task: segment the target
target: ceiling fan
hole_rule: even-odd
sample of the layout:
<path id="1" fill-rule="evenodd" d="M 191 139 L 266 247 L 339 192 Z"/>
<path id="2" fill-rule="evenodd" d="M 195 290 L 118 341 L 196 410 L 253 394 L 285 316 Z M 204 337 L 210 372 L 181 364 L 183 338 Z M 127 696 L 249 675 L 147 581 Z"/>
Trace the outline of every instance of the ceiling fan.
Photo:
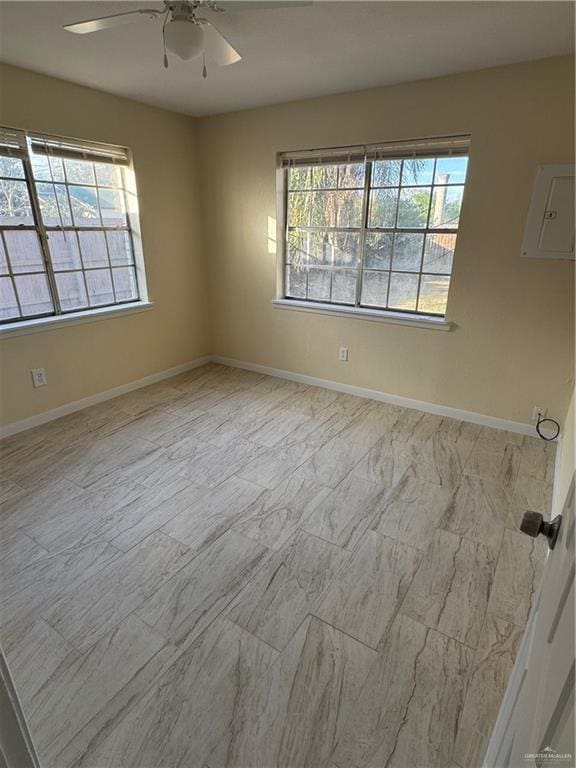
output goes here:
<path id="1" fill-rule="evenodd" d="M 163 18 L 162 30 L 164 49 L 164 67 L 168 67 L 167 50 L 186 61 L 203 56 L 203 77 L 207 76 L 205 59 L 206 55 L 221 67 L 239 62 L 242 57 L 238 52 L 208 19 L 198 16 L 197 12 L 208 11 L 214 13 L 238 10 L 257 10 L 310 5 L 312 2 L 274 0 L 270 3 L 263 0 L 179 0 L 175 2 L 171 0 L 165 0 L 163 9 L 144 8 L 65 25 L 63 29 L 78 34 L 84 34 L 96 32 L 132 21 L 135 17 L 142 15 L 154 20 Z"/>

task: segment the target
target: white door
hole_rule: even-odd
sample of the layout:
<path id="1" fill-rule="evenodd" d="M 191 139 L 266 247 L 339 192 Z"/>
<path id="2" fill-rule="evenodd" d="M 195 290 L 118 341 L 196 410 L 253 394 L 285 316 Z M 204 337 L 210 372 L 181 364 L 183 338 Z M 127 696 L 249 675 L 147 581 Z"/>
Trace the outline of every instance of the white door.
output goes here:
<path id="1" fill-rule="evenodd" d="M 519 653 L 484 760 L 483 768 L 533 768 L 542 766 L 572 768 L 576 765 L 574 741 L 574 638 L 575 603 L 574 585 L 575 569 L 574 528 L 575 524 L 574 477 L 562 509 L 562 520 L 557 541 L 553 550 L 549 552 L 539 593 L 530 617 Z"/>

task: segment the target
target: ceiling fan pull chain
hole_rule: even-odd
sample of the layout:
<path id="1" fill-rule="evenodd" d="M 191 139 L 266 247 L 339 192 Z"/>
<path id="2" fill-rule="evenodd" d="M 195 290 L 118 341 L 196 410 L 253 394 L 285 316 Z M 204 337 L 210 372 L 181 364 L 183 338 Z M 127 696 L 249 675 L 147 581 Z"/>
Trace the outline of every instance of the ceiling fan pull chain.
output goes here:
<path id="1" fill-rule="evenodd" d="M 166 47 L 166 43 L 165 30 L 168 18 L 168 12 L 167 10 L 162 27 L 163 47 L 163 60 L 164 68 L 168 70 L 168 60 Z"/>
<path id="2" fill-rule="evenodd" d="M 203 58 L 203 62 L 202 75 L 205 80 L 207 77 L 207 69 L 205 59 L 205 53 L 203 52 L 202 56 Z"/>

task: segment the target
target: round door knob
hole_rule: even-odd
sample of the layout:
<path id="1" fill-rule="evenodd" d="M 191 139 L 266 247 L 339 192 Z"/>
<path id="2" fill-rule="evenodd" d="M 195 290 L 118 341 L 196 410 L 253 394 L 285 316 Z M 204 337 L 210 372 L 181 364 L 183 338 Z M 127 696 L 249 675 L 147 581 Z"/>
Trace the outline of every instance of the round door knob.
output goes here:
<path id="1" fill-rule="evenodd" d="M 524 513 L 520 527 L 521 531 L 532 537 L 536 538 L 539 534 L 543 534 L 548 540 L 548 544 L 550 549 L 554 548 L 558 535 L 562 519 L 560 515 L 549 522 L 544 520 L 542 514 L 532 511 L 528 511 Z"/>

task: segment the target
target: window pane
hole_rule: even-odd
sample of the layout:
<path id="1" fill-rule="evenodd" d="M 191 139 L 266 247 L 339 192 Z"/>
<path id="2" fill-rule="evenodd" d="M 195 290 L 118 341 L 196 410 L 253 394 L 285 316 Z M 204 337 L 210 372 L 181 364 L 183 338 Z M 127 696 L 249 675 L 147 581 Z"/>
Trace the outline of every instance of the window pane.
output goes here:
<path id="1" fill-rule="evenodd" d="M 327 188 L 336 188 L 338 184 L 338 167 L 334 165 L 327 165 L 323 166 L 316 166 L 312 168 L 312 187 L 320 189 Z"/>
<path id="2" fill-rule="evenodd" d="M 288 185 L 290 190 L 310 189 L 312 187 L 311 176 L 311 167 L 291 167 L 288 172 Z"/>
<path id="3" fill-rule="evenodd" d="M 371 185 L 374 187 L 398 186 L 400 184 L 401 172 L 401 160 L 382 160 L 373 162 L 372 169 Z"/>
<path id="4" fill-rule="evenodd" d="M 339 195 L 342 193 L 331 191 L 325 192 L 316 192 L 312 193 L 312 204 L 310 224 L 316 227 L 331 227 L 336 226 L 337 219 Z"/>
<path id="5" fill-rule="evenodd" d="M 386 307 L 389 276 L 389 272 L 377 271 L 364 271 L 363 278 L 361 303 L 364 305 L 382 307 Z"/>
<path id="6" fill-rule="evenodd" d="M 445 184 L 464 183 L 466 177 L 468 162 L 468 157 L 448 157 L 444 158 L 438 158 L 436 163 L 435 184 Z"/>
<path id="7" fill-rule="evenodd" d="M 370 268 L 381 269 L 389 269 L 392 251 L 393 233 L 378 233 L 372 232 L 366 234 L 366 240 L 365 247 L 366 251 L 365 260 L 365 265 Z"/>
<path id="8" fill-rule="evenodd" d="M 287 249 L 287 263 L 298 265 L 302 265 L 307 263 L 309 251 L 309 239 L 310 233 L 298 231 L 290 231 L 288 234 Z"/>
<path id="9" fill-rule="evenodd" d="M 35 275 L 18 275 L 14 279 L 23 315 L 30 316 L 51 313 L 53 312 L 53 307 L 47 280 L 45 274 Z"/>
<path id="10" fill-rule="evenodd" d="M 306 292 L 307 274 L 305 269 L 292 266 L 288 266 L 286 272 L 286 293 L 287 297 L 306 299 Z"/>
<path id="11" fill-rule="evenodd" d="M 125 267 L 121 268 L 112 269 L 115 292 L 117 301 L 133 301 L 138 299 L 137 283 L 134 268 L 130 267 Z"/>
<path id="12" fill-rule="evenodd" d="M 326 269 L 310 268 L 308 275 L 308 298 L 313 300 L 326 301 L 330 301 L 330 270 Z"/>
<path id="13" fill-rule="evenodd" d="M 333 271 L 332 286 L 332 301 L 342 303 L 351 304 L 355 304 L 356 291 L 357 271 L 350 269 L 336 269 Z"/>
<path id="14" fill-rule="evenodd" d="M 0 278 L 0 320 L 5 320 L 19 318 L 20 315 L 14 290 L 11 278 Z"/>
<path id="15" fill-rule="evenodd" d="M 394 241 L 393 269 L 400 271 L 420 271 L 421 266 L 424 235 L 416 233 L 396 233 Z"/>
<path id="16" fill-rule="evenodd" d="M 395 188 L 390 189 L 379 189 L 371 191 L 370 200 L 369 227 L 389 228 L 394 227 L 395 223 L 399 189 Z"/>
<path id="17" fill-rule="evenodd" d="M 97 194 L 96 188 L 75 186 L 70 186 L 69 191 L 74 219 L 74 223 L 79 226 L 100 226 L 100 219 Z"/>
<path id="18" fill-rule="evenodd" d="M 110 270 L 106 269 L 90 270 L 85 273 L 87 287 L 90 306 L 96 306 L 114 303 L 114 295 Z"/>
<path id="19" fill-rule="evenodd" d="M 37 183 L 36 186 L 43 221 L 46 226 L 70 226 L 72 222 L 66 188 L 64 185 L 54 185 L 47 183 Z"/>
<path id="20" fill-rule="evenodd" d="M 353 163 L 355 164 L 339 165 L 338 168 L 338 186 L 340 189 L 351 188 L 362 188 L 364 185 L 365 170 L 364 163 Z"/>
<path id="21" fill-rule="evenodd" d="M 456 234 L 439 233 L 427 235 L 424 253 L 423 270 L 430 273 L 439 273 L 450 274 L 452 267 L 454 251 L 456 240 Z"/>
<path id="22" fill-rule="evenodd" d="M 420 158 L 404 159 L 402 173 L 402 186 L 408 186 L 431 185 L 434 177 L 434 159 Z"/>
<path id="23" fill-rule="evenodd" d="M 64 159 L 67 182 L 71 184 L 86 184 L 95 185 L 95 180 L 94 171 L 92 162 L 87 161 Z"/>
<path id="24" fill-rule="evenodd" d="M 388 306 L 391 308 L 408 311 L 412 311 L 416 309 L 419 275 L 414 274 L 391 273 L 389 300 Z"/>
<path id="25" fill-rule="evenodd" d="M 360 233 L 337 232 L 335 233 L 330 233 L 330 240 L 333 253 L 332 263 L 337 266 L 356 267 L 359 262 L 359 249 Z"/>
<path id="26" fill-rule="evenodd" d="M 455 186 L 453 187 L 435 187 L 432 200 L 431 219 L 430 227 L 447 228 L 457 228 L 458 226 L 464 186 Z"/>
<path id="27" fill-rule="evenodd" d="M 104 186 L 111 186 L 120 188 L 123 186 L 122 171 L 120 167 L 107 163 L 94 163 L 94 167 L 96 175 L 97 184 Z"/>
<path id="28" fill-rule="evenodd" d="M 445 314 L 450 279 L 449 277 L 433 275 L 422 275 L 418 308 L 419 312 L 427 312 L 435 314 Z"/>
<path id="29" fill-rule="evenodd" d="M 427 222 L 430 197 L 430 190 L 426 188 L 405 188 L 401 190 L 400 195 L 397 227 L 413 228 L 426 227 Z"/>
<path id="30" fill-rule="evenodd" d="M 117 232 L 106 232 L 106 238 L 107 240 L 111 263 L 114 266 L 128 265 L 133 263 L 133 258 L 130 234 L 124 230 Z"/>
<path id="31" fill-rule="evenodd" d="M 333 257 L 333 247 L 329 232 L 312 232 L 310 233 L 303 233 L 305 236 L 304 241 L 308 264 L 322 264 L 331 265 Z"/>
<path id="32" fill-rule="evenodd" d="M 8 265 L 6 255 L 2 238 L 0 236 L 0 274 L 8 274 Z"/>
<path id="33" fill-rule="evenodd" d="M 88 305 L 88 301 L 82 272 L 73 272 L 59 273 L 55 275 L 60 303 L 63 311 L 86 308 Z"/>
<path id="34" fill-rule="evenodd" d="M 122 191 L 110 189 L 99 189 L 99 195 L 100 207 L 103 225 L 108 226 L 127 226 L 127 221 L 125 209 L 125 204 Z"/>
<path id="35" fill-rule="evenodd" d="M 0 156 L 0 176 L 16 179 L 24 179 L 25 177 L 22 159 L 4 156 Z"/>
<path id="36" fill-rule="evenodd" d="M 49 181 L 65 181 L 64 169 L 62 159 L 46 155 L 31 153 L 31 160 L 34 178 L 38 180 Z"/>
<path id="37" fill-rule="evenodd" d="M 358 228 L 362 226 L 362 214 L 363 194 L 363 190 L 355 190 L 351 191 L 342 191 L 338 193 L 338 209 L 337 224 L 341 227 L 354 227 Z"/>
<path id="38" fill-rule="evenodd" d="M 105 239 L 104 232 L 100 231 L 82 231 L 78 233 L 83 264 L 85 269 L 99 267 L 108 266 L 108 258 Z"/>
<path id="39" fill-rule="evenodd" d="M 13 224 L 33 225 L 34 221 L 32 213 L 32 209 L 26 183 L 27 182 L 23 181 L 0 179 L 0 224 L 8 225 Z"/>
<path id="40" fill-rule="evenodd" d="M 310 225 L 311 199 L 313 193 L 307 192 L 294 192 L 289 194 L 288 207 L 288 224 L 291 226 L 305 227 Z"/>
<path id="41" fill-rule="evenodd" d="M 44 271 L 45 266 L 39 238 L 36 231 L 26 230 L 4 230 L 4 236 L 13 273 L 20 273 Z"/>
<path id="42" fill-rule="evenodd" d="M 82 267 L 77 237 L 76 233 L 71 231 L 55 232 L 47 232 L 50 253 L 52 265 L 54 270 L 64 270 L 79 269 Z"/>

